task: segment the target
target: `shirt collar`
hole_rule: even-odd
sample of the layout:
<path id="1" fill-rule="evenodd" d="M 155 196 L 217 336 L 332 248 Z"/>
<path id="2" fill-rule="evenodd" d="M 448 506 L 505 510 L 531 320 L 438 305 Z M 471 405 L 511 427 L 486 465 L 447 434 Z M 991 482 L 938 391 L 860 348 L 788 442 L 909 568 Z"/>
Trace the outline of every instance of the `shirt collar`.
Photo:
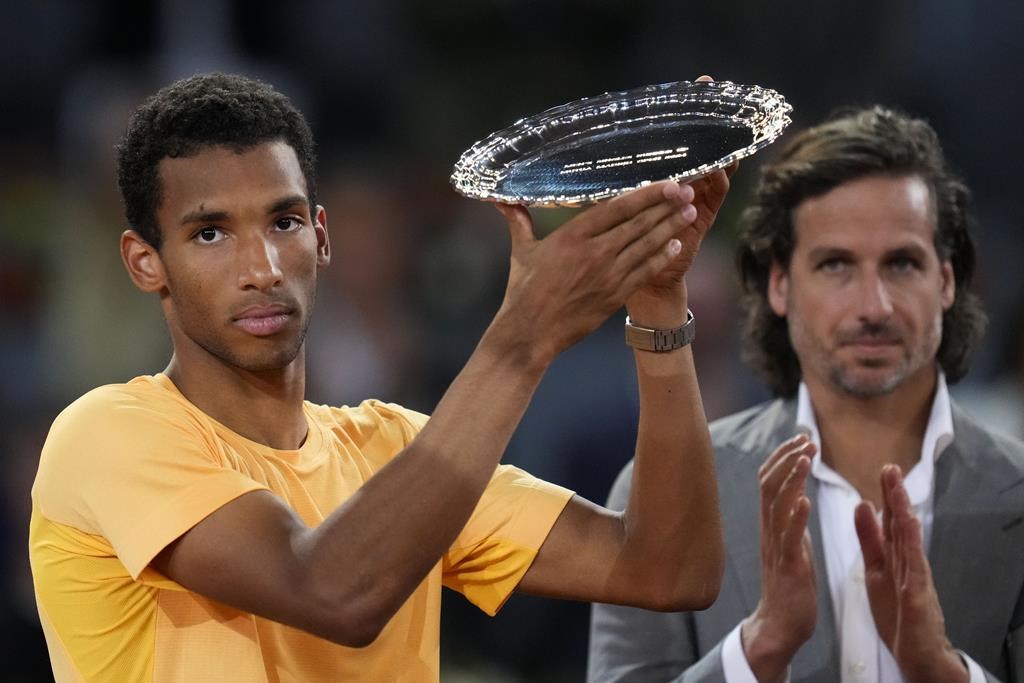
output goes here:
<path id="1" fill-rule="evenodd" d="M 934 476 L 934 463 L 952 441 L 954 434 L 950 398 L 944 374 L 940 369 L 937 376 L 936 389 L 923 440 L 919 461 L 908 473 L 904 473 L 904 483 L 912 505 L 917 505 L 930 495 Z M 842 477 L 821 460 L 821 439 L 809 393 L 805 383 L 801 381 L 798 389 L 796 423 L 796 430 L 806 432 L 819 451 L 812 460 L 811 474 L 820 481 L 850 487 Z"/>

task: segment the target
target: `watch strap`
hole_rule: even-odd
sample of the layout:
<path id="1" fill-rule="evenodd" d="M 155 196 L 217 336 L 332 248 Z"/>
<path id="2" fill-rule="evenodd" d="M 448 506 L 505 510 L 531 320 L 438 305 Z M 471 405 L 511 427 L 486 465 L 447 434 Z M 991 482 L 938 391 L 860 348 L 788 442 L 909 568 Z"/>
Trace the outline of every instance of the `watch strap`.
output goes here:
<path id="1" fill-rule="evenodd" d="M 634 324 L 627 315 L 625 325 L 625 340 L 628 345 L 641 350 L 656 352 L 668 352 L 688 345 L 695 339 L 695 322 L 693 313 L 688 308 L 686 321 L 680 326 L 669 329 L 653 329 Z"/>

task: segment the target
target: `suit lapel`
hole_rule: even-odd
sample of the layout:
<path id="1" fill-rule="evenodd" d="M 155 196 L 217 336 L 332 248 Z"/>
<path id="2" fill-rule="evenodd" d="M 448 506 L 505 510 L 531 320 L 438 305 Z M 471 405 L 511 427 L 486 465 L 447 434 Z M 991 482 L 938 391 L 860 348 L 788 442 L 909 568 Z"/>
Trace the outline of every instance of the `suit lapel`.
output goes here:
<path id="1" fill-rule="evenodd" d="M 760 511 L 759 490 L 757 472 L 759 464 L 742 470 L 734 480 L 734 495 L 730 497 L 728 509 L 722 510 L 729 542 L 727 550 L 733 569 L 737 576 L 737 586 L 741 595 L 744 614 L 750 614 L 755 609 L 760 598 L 761 587 L 760 556 Z"/>
<path id="2" fill-rule="evenodd" d="M 760 551 L 760 499 L 758 469 L 774 448 L 793 434 L 795 415 L 795 402 L 778 400 L 769 404 L 759 419 L 760 424 L 729 450 L 734 457 L 718 464 L 721 471 L 723 502 L 723 520 L 726 528 L 727 554 L 737 578 L 737 587 L 741 595 L 744 614 L 751 614 L 756 608 L 761 592 Z"/>
<path id="3" fill-rule="evenodd" d="M 997 670 L 1003 641 L 1020 591 L 1020 577 L 1024 571 L 1024 559 L 1018 549 L 1024 545 L 1024 524 L 1022 520 L 1020 471 L 1007 466 L 1007 459 L 994 448 L 991 439 L 958 410 L 954 409 L 955 440 L 936 462 L 934 518 L 928 554 L 934 580 L 951 642 L 988 668 Z"/>

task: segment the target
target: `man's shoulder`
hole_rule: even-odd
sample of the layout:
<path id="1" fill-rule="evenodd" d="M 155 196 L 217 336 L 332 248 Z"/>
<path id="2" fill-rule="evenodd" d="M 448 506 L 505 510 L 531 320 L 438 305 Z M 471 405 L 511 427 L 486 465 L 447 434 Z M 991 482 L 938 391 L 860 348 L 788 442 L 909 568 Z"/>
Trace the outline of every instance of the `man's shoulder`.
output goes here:
<path id="1" fill-rule="evenodd" d="M 717 455 L 730 454 L 756 454 L 761 457 L 766 455 L 765 448 L 772 449 L 781 441 L 792 436 L 795 428 L 796 402 L 790 399 L 774 399 L 714 421 L 709 426 L 712 442 Z"/>
<path id="2" fill-rule="evenodd" d="M 103 385 L 88 392 L 67 406 L 55 419 L 51 426 L 41 452 L 37 484 L 53 477 L 60 479 L 77 476 L 77 468 L 106 463 L 116 467 L 135 460 L 138 453 L 154 451 L 153 445 L 166 446 L 170 441 L 179 444 L 183 441 L 202 443 L 204 439 L 199 435 L 212 433 L 212 427 L 205 416 L 159 376 L 142 376 L 125 383 Z"/>
<path id="3" fill-rule="evenodd" d="M 953 411 L 955 446 L 962 456 L 971 460 L 982 458 L 989 464 L 995 461 L 1001 461 L 1008 467 L 1024 474 L 1024 441 L 986 426 L 954 404 Z"/>
<path id="4" fill-rule="evenodd" d="M 196 412 L 184 399 L 154 377 L 139 377 L 126 383 L 105 385 L 91 390 L 70 404 L 54 420 L 41 450 L 32 496 L 34 503 L 43 505 L 41 512 L 50 520 L 61 520 L 82 529 L 93 528 L 83 521 L 86 494 L 109 500 L 115 489 L 115 480 L 128 472 L 141 469 L 144 454 L 168 453 L 183 442 L 198 444 L 202 442 L 193 426 L 197 424 Z"/>
<path id="5" fill-rule="evenodd" d="M 141 376 L 124 383 L 114 383 L 100 386 L 91 390 L 71 403 L 59 414 L 54 423 L 54 429 L 83 421 L 90 422 L 123 412 L 130 412 L 133 419 L 139 419 L 144 412 L 151 412 L 166 415 L 172 406 L 184 407 L 171 391 L 161 385 L 155 376 Z"/>

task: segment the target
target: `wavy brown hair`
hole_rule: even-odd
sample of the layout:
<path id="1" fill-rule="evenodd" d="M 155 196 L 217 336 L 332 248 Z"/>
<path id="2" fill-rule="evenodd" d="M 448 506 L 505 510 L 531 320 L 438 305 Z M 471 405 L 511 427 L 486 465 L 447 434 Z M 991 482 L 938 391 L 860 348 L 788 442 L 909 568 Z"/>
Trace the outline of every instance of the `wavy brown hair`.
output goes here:
<path id="1" fill-rule="evenodd" d="M 927 122 L 878 106 L 868 109 L 841 111 L 823 124 L 802 132 L 785 147 L 781 159 L 764 167 L 751 205 L 743 214 L 737 262 L 742 288 L 744 358 L 776 396 L 794 396 L 801 378 L 799 362 L 790 341 L 786 319 L 773 313 L 766 294 L 773 261 L 788 269 L 795 242 L 791 215 L 800 202 L 826 193 L 846 182 L 869 175 L 918 176 L 925 181 L 935 202 L 937 222 L 934 240 L 939 259 L 951 263 L 955 277 L 955 301 L 942 318 L 942 337 L 936 358 L 951 384 L 966 375 L 973 354 L 983 334 L 987 319 L 976 296 L 968 290 L 975 270 L 975 247 L 971 233 L 975 223 L 970 207 L 970 191 L 948 165 L 935 132 Z"/>

